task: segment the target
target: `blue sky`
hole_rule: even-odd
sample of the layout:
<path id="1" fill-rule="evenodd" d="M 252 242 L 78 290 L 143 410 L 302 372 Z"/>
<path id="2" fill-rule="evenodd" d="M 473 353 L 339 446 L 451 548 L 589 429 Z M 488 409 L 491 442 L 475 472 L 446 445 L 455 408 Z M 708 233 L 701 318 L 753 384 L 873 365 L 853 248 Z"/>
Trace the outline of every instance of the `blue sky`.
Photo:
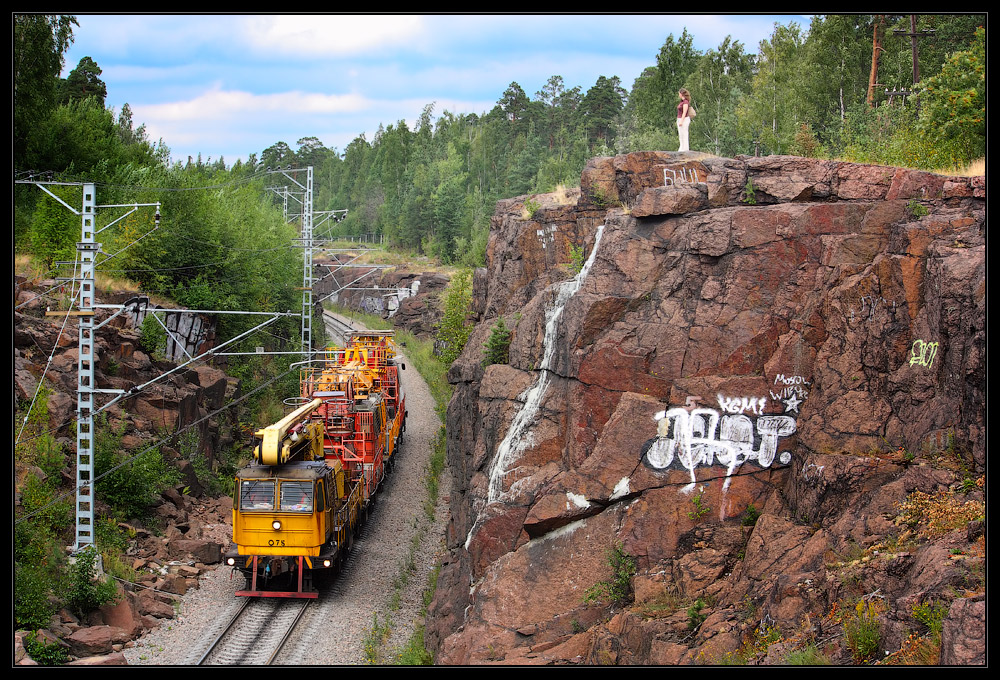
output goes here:
<path id="1" fill-rule="evenodd" d="M 714 49 L 729 34 L 754 54 L 760 41 L 769 37 L 775 22 L 808 28 L 809 18 L 798 15 L 296 15 L 79 15 L 73 43 L 66 54 L 64 76 L 86 55 L 97 61 L 108 89 L 106 105 L 118 111 L 128 102 L 136 125 L 144 123 L 152 140 L 163 139 L 176 162 L 201 153 L 204 160 L 222 157 L 229 164 L 282 140 L 294 148 L 301 137 L 314 136 L 340 151 L 362 132 L 370 140 L 377 127 L 405 120 L 411 127 L 424 106 L 433 102 L 435 116 L 446 110 L 456 114 L 489 112 L 513 80 L 532 98 L 553 74 L 562 76 L 566 87 L 580 86 L 584 93 L 602 76 L 618 76 L 627 90 L 644 68 L 651 65 L 668 35 L 679 37 L 686 26 L 698 50 Z"/>

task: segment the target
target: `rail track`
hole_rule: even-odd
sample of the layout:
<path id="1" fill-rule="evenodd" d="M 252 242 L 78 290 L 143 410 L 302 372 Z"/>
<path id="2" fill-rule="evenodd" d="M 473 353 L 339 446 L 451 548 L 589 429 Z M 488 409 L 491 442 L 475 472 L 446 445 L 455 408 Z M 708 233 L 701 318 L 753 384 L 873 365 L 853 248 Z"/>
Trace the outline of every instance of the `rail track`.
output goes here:
<path id="1" fill-rule="evenodd" d="M 275 660 L 305 614 L 310 600 L 284 600 L 247 598 L 197 662 L 197 665 L 271 665 Z"/>
<path id="2" fill-rule="evenodd" d="M 323 319 L 329 332 L 340 337 L 342 342 L 352 333 L 357 330 L 355 327 L 333 314 L 324 310 L 323 313 Z"/>
<path id="3" fill-rule="evenodd" d="M 274 665 L 284 651 L 293 664 L 308 658 L 308 638 L 292 635 L 301 623 L 306 631 L 316 622 L 310 622 L 329 608 L 336 609 L 345 595 L 344 583 L 348 580 L 355 563 L 358 550 L 370 536 L 370 528 L 367 524 L 362 527 L 353 549 L 349 551 L 338 573 L 323 584 L 323 592 L 318 600 L 262 598 L 244 598 L 222 630 L 216 633 L 211 643 L 196 661 L 196 665 Z"/>

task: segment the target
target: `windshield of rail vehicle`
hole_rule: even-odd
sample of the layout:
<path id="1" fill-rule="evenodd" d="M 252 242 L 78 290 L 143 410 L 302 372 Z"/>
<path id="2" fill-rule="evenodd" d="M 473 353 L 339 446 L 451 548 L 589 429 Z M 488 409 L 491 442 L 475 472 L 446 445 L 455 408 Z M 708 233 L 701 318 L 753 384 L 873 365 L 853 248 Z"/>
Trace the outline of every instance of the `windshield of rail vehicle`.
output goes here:
<path id="1" fill-rule="evenodd" d="M 310 481 L 282 481 L 279 488 L 280 506 L 280 511 L 295 512 L 312 512 L 313 502 L 313 483 Z"/>
<path id="2" fill-rule="evenodd" d="M 242 511 L 258 511 L 275 510 L 275 482 L 268 480 L 243 480 L 240 487 L 240 497 L 239 506 Z"/>

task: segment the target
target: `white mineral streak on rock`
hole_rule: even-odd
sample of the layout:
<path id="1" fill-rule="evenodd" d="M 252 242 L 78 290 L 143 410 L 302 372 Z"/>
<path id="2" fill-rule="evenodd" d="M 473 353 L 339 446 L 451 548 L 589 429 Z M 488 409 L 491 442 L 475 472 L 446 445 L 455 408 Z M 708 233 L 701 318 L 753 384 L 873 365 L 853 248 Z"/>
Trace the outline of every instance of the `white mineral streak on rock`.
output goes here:
<path id="1" fill-rule="evenodd" d="M 487 503 L 499 501 L 503 492 L 504 478 L 510 467 L 519 457 L 531 441 L 527 430 L 534 425 L 551 377 L 551 362 L 555 353 L 559 321 L 566 304 L 580 288 L 595 260 L 605 225 L 597 227 L 594 245 L 588 258 L 581 270 L 575 277 L 559 284 L 554 304 L 546 312 L 546 321 L 543 342 L 543 357 L 535 382 L 518 398 L 524 403 L 514 418 L 498 448 L 490 470 Z M 478 518 L 465 542 L 467 547 L 478 526 Z"/>

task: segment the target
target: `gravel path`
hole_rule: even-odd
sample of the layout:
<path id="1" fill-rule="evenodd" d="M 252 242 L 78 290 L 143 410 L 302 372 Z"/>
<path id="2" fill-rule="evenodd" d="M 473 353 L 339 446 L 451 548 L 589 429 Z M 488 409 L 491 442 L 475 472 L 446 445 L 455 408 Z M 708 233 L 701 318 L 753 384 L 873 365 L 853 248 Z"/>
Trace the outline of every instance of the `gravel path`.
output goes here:
<path id="1" fill-rule="evenodd" d="M 322 597 L 309 618 L 309 643 L 293 641 L 280 663 L 294 665 L 365 664 L 365 636 L 376 616 L 379 622 L 391 621 L 391 633 L 384 649 L 386 662 L 392 662 L 394 651 L 402 647 L 420 622 L 423 598 L 429 575 L 442 558 L 450 477 L 446 470 L 440 481 L 438 506 L 433 521 L 423 511 L 423 501 L 428 495 L 423 481 L 440 423 L 427 385 L 414 368 L 408 367 L 401 375 L 408 413 L 406 433 L 395 469 L 384 484 L 362 539 L 357 543 L 332 597 Z M 150 631 L 123 652 L 130 665 L 193 665 L 214 636 L 213 629 L 228 622 L 235 605 L 234 591 L 243 584 L 239 575 L 231 579 L 231 569 L 221 566 L 201 578 L 199 588 L 183 596 L 179 616 Z M 397 598 L 393 585 L 412 558 L 413 567 Z M 413 548 L 415 535 L 421 535 L 417 549 Z"/>

